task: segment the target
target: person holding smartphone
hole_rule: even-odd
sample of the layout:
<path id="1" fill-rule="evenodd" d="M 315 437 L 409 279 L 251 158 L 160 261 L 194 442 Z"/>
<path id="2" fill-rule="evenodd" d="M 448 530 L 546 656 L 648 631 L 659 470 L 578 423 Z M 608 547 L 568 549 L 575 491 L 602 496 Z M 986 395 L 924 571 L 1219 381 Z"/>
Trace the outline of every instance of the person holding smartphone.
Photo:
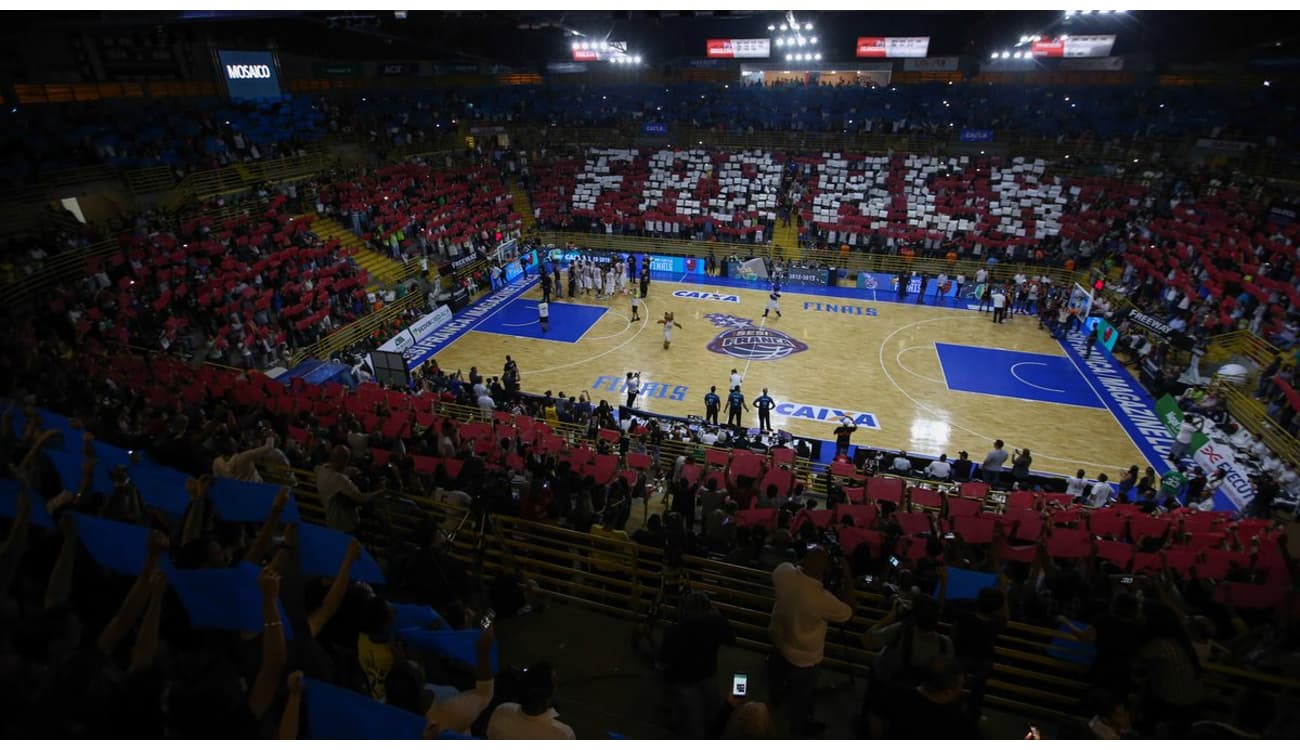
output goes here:
<path id="1" fill-rule="evenodd" d="M 707 739 L 716 716 L 723 707 L 722 695 L 716 680 L 718 652 L 722 646 L 735 643 L 734 633 L 727 619 L 720 614 L 706 594 L 698 591 L 690 594 L 683 600 L 681 618 L 665 632 L 660 653 L 672 729 L 680 738 Z M 748 680 L 747 674 L 743 683 L 747 692 Z M 736 689 L 733 678 L 732 693 Z"/>

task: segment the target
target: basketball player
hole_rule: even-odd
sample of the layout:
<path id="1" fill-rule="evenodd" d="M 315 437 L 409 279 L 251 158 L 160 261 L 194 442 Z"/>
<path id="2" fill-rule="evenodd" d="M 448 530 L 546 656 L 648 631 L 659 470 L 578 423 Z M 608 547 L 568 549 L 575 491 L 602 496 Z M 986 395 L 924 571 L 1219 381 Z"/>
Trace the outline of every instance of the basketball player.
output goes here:
<path id="1" fill-rule="evenodd" d="M 548 332 L 549 322 L 549 303 L 545 301 L 541 301 L 538 306 L 539 322 L 543 333 Z"/>
<path id="2" fill-rule="evenodd" d="M 775 311 L 779 319 L 782 315 L 781 313 L 779 300 L 781 296 L 780 292 L 775 288 L 769 293 L 769 298 L 762 317 L 767 318 L 769 311 Z"/>
<path id="3" fill-rule="evenodd" d="M 665 312 L 663 318 L 656 323 L 664 326 L 664 342 L 663 347 L 665 350 L 669 349 L 672 339 L 672 330 L 674 326 L 679 329 L 683 327 L 675 321 L 673 312 Z"/>
<path id="4" fill-rule="evenodd" d="M 733 368 L 730 375 L 730 389 L 733 390 L 737 389 L 743 383 L 743 377 L 739 374 L 737 369 Z"/>
<path id="5" fill-rule="evenodd" d="M 632 315 L 631 320 L 632 322 L 639 321 L 639 299 L 634 291 L 631 295 L 631 305 Z"/>
<path id="6" fill-rule="evenodd" d="M 578 289 L 578 284 L 580 273 L 575 262 L 568 267 L 568 297 L 573 299 Z"/>

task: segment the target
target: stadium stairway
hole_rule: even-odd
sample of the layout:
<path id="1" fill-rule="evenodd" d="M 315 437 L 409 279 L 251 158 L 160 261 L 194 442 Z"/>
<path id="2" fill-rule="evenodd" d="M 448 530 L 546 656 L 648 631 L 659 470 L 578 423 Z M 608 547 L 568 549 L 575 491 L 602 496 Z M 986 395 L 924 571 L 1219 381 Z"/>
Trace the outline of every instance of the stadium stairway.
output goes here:
<path id="1" fill-rule="evenodd" d="M 788 226 L 783 226 L 779 219 L 775 224 L 772 240 L 774 253 L 783 259 L 794 260 L 799 258 L 798 229 L 796 222 L 792 220 Z"/>
<path id="2" fill-rule="evenodd" d="M 522 223 L 521 229 L 524 235 L 528 235 L 535 230 L 537 226 L 531 202 L 526 190 L 521 187 L 516 179 L 512 178 L 510 182 L 510 189 L 513 199 L 514 211 L 521 217 Z"/>
<path id="3" fill-rule="evenodd" d="M 324 241 L 336 238 L 343 246 L 352 250 L 357 263 L 367 271 L 373 283 L 369 290 L 376 291 L 379 284 L 391 285 L 404 278 L 403 265 L 399 262 L 369 249 L 359 237 L 332 219 L 318 216 L 312 226 L 313 232 Z"/>

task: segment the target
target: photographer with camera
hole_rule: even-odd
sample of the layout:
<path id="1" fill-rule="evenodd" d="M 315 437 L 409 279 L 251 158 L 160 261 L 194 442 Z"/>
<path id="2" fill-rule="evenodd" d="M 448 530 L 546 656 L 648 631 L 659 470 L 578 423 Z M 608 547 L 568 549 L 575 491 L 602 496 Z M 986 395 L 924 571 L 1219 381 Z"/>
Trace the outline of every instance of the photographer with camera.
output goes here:
<path id="1" fill-rule="evenodd" d="M 846 623 L 852 616 L 853 578 L 847 559 L 840 555 L 840 584 L 833 593 L 823 586 L 831 561 L 827 549 L 812 546 L 798 564 L 782 563 L 773 571 L 774 600 L 769 633 L 775 648 L 769 659 L 769 677 L 774 705 L 785 710 L 792 737 L 812 737 L 825 730 L 825 725 L 813 721 L 813 701 L 817 680 L 817 667 L 823 660 L 828 623 Z"/>

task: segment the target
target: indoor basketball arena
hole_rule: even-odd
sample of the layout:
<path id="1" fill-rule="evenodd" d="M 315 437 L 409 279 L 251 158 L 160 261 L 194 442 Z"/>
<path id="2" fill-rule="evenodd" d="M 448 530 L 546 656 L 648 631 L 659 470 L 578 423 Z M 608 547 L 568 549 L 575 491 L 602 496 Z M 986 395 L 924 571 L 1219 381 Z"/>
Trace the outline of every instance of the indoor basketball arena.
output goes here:
<path id="1" fill-rule="evenodd" d="M 2 471 L 0 478 L 0 736 L 13 741 L 118 739 L 1061 740 L 1282 739 L 1299 736 L 1300 636 L 1300 287 L 1296 280 L 1298 15 L 1285 11 L 972 10 L 945 11 L 659 10 L 47 10 L 5 13 L 0 235 Z"/>

